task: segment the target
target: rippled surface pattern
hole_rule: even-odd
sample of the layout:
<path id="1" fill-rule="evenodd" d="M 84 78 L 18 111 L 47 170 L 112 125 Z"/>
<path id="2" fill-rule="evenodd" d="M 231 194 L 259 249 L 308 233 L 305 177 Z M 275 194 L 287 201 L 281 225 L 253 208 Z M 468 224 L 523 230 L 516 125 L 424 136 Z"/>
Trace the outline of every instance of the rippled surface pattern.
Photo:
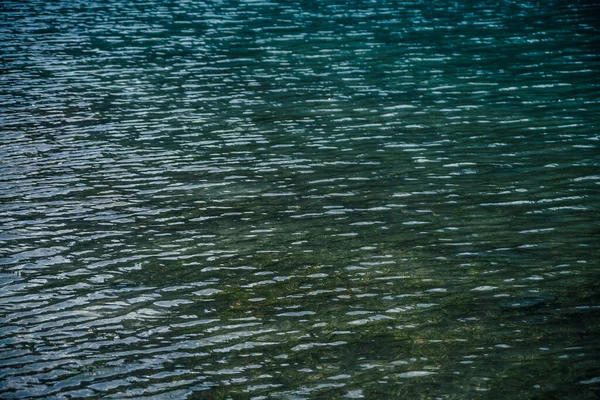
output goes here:
<path id="1" fill-rule="evenodd" d="M 439 398 L 595 398 L 600 392 L 599 231 L 600 6 L 584 1 L 242 1 L 4 1 L 0 6 L 0 398 L 131 398 L 178 399 Z"/>

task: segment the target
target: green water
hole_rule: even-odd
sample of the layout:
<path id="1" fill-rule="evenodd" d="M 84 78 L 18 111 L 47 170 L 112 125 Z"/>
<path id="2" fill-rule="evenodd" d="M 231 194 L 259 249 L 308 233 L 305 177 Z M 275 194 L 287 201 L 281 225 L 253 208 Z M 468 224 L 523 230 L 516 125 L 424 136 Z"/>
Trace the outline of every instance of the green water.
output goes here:
<path id="1" fill-rule="evenodd" d="M 600 116 L 599 7 L 592 2 L 304 1 L 67 1 L 32 1 L 0 4 L 0 394 L 1 398 L 264 399 L 358 398 L 373 399 L 592 399 L 600 395 L 600 334 L 598 121 Z"/>

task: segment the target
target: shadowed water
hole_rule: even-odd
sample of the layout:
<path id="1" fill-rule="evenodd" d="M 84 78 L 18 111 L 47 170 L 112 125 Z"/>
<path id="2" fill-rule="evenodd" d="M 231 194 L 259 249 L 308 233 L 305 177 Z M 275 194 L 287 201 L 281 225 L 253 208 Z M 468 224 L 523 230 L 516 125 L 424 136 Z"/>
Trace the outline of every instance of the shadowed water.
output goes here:
<path id="1" fill-rule="evenodd" d="M 229 1 L 2 1 L 0 15 L 0 398 L 251 399 L 365 398 L 508 398 L 596 398 L 600 392 L 599 234 L 600 7 L 587 1 Z"/>

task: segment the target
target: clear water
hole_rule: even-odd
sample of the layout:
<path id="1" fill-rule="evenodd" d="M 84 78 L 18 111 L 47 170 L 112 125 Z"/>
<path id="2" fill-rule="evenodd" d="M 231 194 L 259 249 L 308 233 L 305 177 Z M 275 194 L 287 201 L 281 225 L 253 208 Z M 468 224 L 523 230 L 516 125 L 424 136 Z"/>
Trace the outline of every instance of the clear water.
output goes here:
<path id="1" fill-rule="evenodd" d="M 378 398 L 596 398 L 600 391 L 599 234 L 600 6 L 587 1 L 207 1 L 2 1 L 0 17 L 0 273 L 0 398 L 79 398 L 230 398 L 235 399 Z"/>

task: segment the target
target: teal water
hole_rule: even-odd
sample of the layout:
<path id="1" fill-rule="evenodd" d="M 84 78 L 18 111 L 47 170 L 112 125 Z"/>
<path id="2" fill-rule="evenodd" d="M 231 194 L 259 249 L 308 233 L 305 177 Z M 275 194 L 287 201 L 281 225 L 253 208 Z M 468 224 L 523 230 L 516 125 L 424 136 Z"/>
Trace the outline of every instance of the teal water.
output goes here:
<path id="1" fill-rule="evenodd" d="M 585 1 L 229 1 L 30 1 L 4 1 L 0 6 L 0 393 L 2 399 L 130 398 L 135 399 L 357 399 L 593 399 L 600 395 L 599 164 L 600 78 L 600 5 Z"/>

